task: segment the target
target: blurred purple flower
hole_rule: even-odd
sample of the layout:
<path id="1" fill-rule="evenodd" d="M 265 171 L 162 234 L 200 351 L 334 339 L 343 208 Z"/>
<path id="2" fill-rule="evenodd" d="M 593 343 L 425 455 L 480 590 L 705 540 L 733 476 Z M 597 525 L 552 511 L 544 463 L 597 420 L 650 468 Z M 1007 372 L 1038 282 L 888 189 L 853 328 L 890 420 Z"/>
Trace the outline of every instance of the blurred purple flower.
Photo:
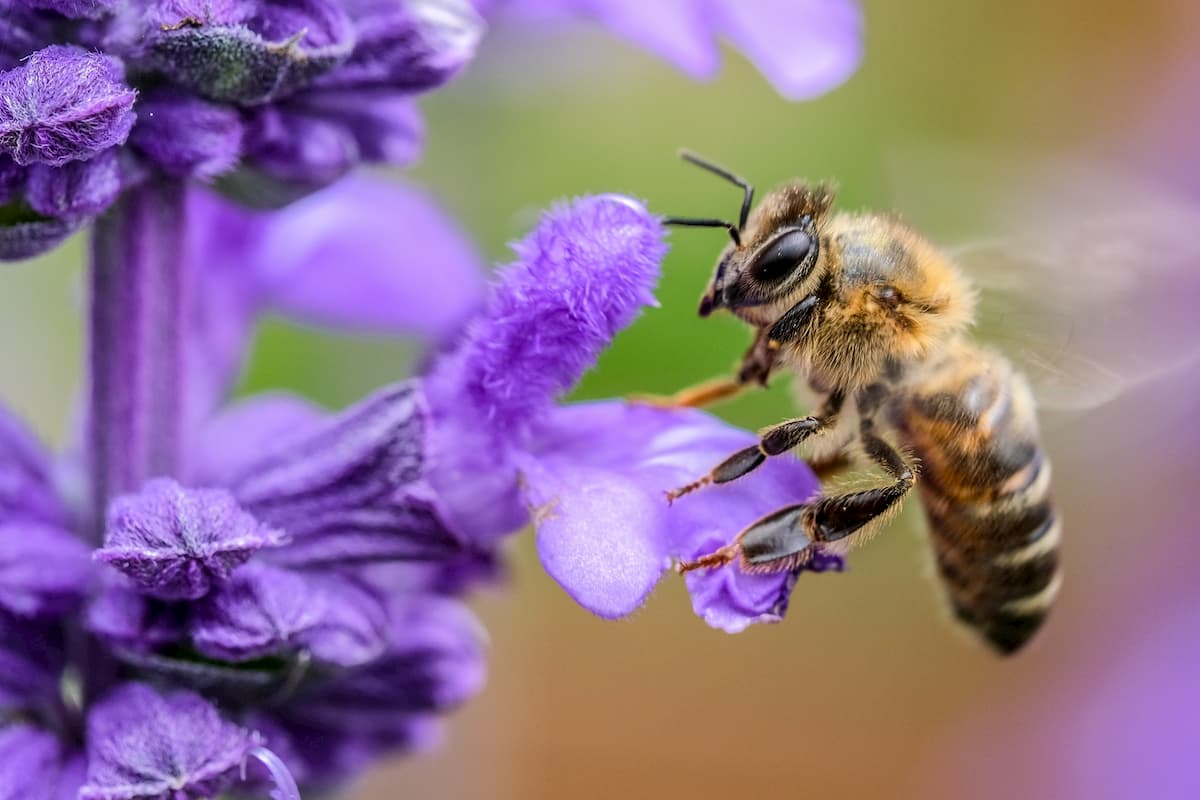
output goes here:
<path id="1" fill-rule="evenodd" d="M 855 0 L 658 0 L 652 3 L 641 0 L 475 0 L 477 8 L 488 17 L 514 16 L 544 22 L 560 22 L 580 18 L 592 20 L 670 62 L 694 79 L 711 79 L 720 67 L 719 41 L 725 39 L 758 68 L 785 99 L 800 100 L 818 96 L 841 84 L 854 72 L 861 58 L 863 20 Z"/>

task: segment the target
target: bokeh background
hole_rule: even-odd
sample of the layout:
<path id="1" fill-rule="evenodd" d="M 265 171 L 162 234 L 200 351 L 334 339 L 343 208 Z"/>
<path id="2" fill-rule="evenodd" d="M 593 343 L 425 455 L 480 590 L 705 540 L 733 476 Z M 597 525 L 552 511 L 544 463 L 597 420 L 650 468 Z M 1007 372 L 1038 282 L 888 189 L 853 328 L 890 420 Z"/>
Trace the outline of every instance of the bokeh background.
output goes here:
<path id="1" fill-rule="evenodd" d="M 1200 797 L 1200 516 L 1194 501 L 1200 472 L 1200 372 L 1194 369 L 1150 383 L 1104 409 L 1047 425 L 1059 501 L 1066 518 L 1066 589 L 1043 634 L 1022 656 L 1002 663 L 952 628 L 934 592 L 916 499 L 889 531 L 855 553 L 849 573 L 801 579 L 786 622 L 727 637 L 693 617 L 681 581 L 667 579 L 643 610 L 623 622 L 601 622 L 574 605 L 540 569 L 531 535 L 512 540 L 508 580 L 473 602 L 492 635 L 491 679 L 484 695 L 453 717 L 440 752 L 383 766 L 347 793 L 356 800 L 395 798 L 787 797 L 1000 798 Z M 1154 176 L 1200 203 L 1197 109 L 1200 17 L 1188 0 L 967 3 L 956 0 L 867 0 L 865 62 L 847 85 L 812 103 L 788 104 L 732 52 L 718 81 L 697 85 L 651 57 L 585 28 L 567 35 L 509 27 L 496 32 L 467 76 L 426 103 L 431 138 L 423 165 L 405 177 L 431 187 L 494 262 L 556 197 L 617 190 L 643 197 L 657 213 L 734 215 L 737 191 L 677 162 L 674 151 L 684 144 L 735 167 L 763 188 L 796 175 L 838 179 L 842 207 L 896 207 L 914 179 L 926 198 L 939 186 L 962 186 L 936 155 L 967 152 L 1032 163 L 1080 155 Z M 37 262 L 6 266 L 0 275 L 0 365 L 4 398 L 53 442 L 67 440 L 81 357 L 79 242 Z M 747 342 L 747 333 L 731 319 L 698 320 L 694 309 L 722 235 L 702 231 L 675 233 L 657 308 L 624 333 L 577 392 L 580 398 L 672 390 L 730 370 Z M 287 386 L 336 407 L 410 370 L 419 353 L 409 342 L 336 336 L 269 319 L 261 330 L 242 390 Z M 757 428 L 794 413 L 787 387 L 783 383 L 721 407 L 716 412 L 744 427 Z M 952 240 L 966 223 L 952 202 L 943 214 L 913 213 L 934 236 Z"/>

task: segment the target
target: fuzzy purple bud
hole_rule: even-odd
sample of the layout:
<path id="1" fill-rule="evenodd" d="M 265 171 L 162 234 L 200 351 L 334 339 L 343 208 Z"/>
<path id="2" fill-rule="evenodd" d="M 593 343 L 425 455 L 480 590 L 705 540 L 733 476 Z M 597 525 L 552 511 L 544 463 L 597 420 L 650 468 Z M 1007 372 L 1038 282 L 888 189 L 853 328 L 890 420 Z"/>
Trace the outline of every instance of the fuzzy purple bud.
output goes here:
<path id="1" fill-rule="evenodd" d="M 0 96 L 5 100 L 0 106 L 0 151 L 6 152 L 21 166 L 36 163 L 60 166 L 75 160 L 84 160 L 125 141 L 134 123 L 133 105 L 136 93 L 124 83 L 122 66 L 113 58 L 68 46 L 51 46 L 35 52 L 18 67 L 0 74 Z"/>
<path id="2" fill-rule="evenodd" d="M 138 106 L 139 124 L 133 129 L 131 143 L 164 172 L 172 177 L 210 179 L 230 170 L 240 160 L 244 126 L 236 109 L 191 95 L 169 90 L 158 90 L 147 93 L 140 98 Z"/>
<path id="3" fill-rule="evenodd" d="M 255 741 L 248 731 L 222 720 L 215 708 L 198 695 L 186 691 L 164 696 L 144 684 L 120 685 L 89 711 L 87 729 L 88 768 L 86 782 L 79 793 L 80 800 L 179 800 L 220 795 L 238 779 L 241 768 Z"/>
<path id="4" fill-rule="evenodd" d="M 170 479 L 157 479 L 150 482 L 137 494 L 118 497 L 110 505 L 106 527 L 105 546 L 96 552 L 96 558 L 115 567 L 131 579 L 140 591 L 161 599 L 197 599 L 202 597 L 259 549 L 280 544 L 283 535 L 262 524 L 239 506 L 228 492 L 218 489 L 186 489 Z"/>
<path id="5" fill-rule="evenodd" d="M 642 307 L 656 304 L 653 294 L 666 248 L 662 224 L 638 202 L 616 194 L 582 198 L 546 213 L 537 228 L 514 248 L 519 260 L 501 270 L 498 285 L 483 316 L 472 324 L 462 348 L 433 379 L 436 386 L 453 383 L 489 427 L 515 434 L 577 382 L 619 330 L 630 324 Z"/>
<path id="6" fill-rule="evenodd" d="M 85 161 L 74 161 L 59 167 L 36 163 L 29 168 L 26 198 L 31 208 L 48 217 L 67 218 L 96 216 L 110 206 L 116 199 L 122 189 L 122 176 L 120 159 L 116 149 L 109 149 Z"/>

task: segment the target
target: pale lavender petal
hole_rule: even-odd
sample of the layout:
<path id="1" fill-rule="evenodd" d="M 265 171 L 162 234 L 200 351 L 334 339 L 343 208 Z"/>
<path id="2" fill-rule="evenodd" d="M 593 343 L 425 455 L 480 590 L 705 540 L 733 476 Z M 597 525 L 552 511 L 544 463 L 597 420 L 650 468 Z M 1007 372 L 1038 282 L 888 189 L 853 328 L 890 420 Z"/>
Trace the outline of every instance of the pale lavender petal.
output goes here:
<path id="1" fill-rule="evenodd" d="M 118 497 L 110 505 L 106 527 L 104 547 L 96 551 L 96 558 L 114 567 L 129 577 L 141 592 L 162 599 L 196 599 L 202 597 L 259 549 L 279 545 L 283 540 L 282 532 L 264 524 L 242 508 L 228 492 L 220 489 L 187 489 L 170 479 L 151 480 L 138 494 Z"/>
<path id="2" fill-rule="evenodd" d="M 261 295 L 270 305 L 291 316 L 320 324 L 362 330 L 418 332 L 438 339 L 450 338 L 483 303 L 483 262 L 465 234 L 423 189 L 410 185 L 355 175 L 270 217 L 263 229 L 251 265 L 258 277 Z"/>
<path id="3" fill-rule="evenodd" d="M 0 106 L 0 152 L 6 152 L 19 164 L 41 163 L 60 166 L 74 160 L 84 160 L 125 141 L 134 123 L 133 103 L 136 93 L 123 82 L 123 69 L 116 59 L 74 47 L 56 45 L 37 51 L 15 68 L 0 74 L 0 95 L 6 99 Z"/>
<path id="4" fill-rule="evenodd" d="M 14 614 L 32 616 L 63 613 L 78 605 L 89 589 L 94 569 L 88 547 L 70 531 L 40 522 L 18 519 L 0 522 L 0 607 Z"/>
<path id="5" fill-rule="evenodd" d="M 283 438 L 295 435 L 297 431 L 314 429 L 331 415 L 308 399 L 281 392 L 255 394 L 227 406 L 202 429 L 192 456 L 191 472 L 201 485 L 223 485 L 231 482 L 262 457 L 263 453 Z"/>
<path id="6" fill-rule="evenodd" d="M 639 607 L 672 560 L 694 558 L 731 541 L 742 529 L 771 510 L 812 497 L 818 485 L 802 461 L 788 456 L 771 459 L 751 475 L 730 484 L 708 487 L 668 505 L 663 493 L 703 475 L 722 459 L 755 441 L 755 437 L 699 412 L 669 411 L 609 402 L 566 407 L 554 412 L 525 461 L 525 490 L 537 526 L 539 554 L 546 569 L 578 603 L 604 617 L 622 617 Z M 792 578 L 786 574 L 751 576 L 732 565 L 689 577 L 695 612 L 715 627 L 734 633 L 754 622 L 778 621 L 785 609 Z M 820 563 L 822 570 L 841 562 Z"/>
<path id="7" fill-rule="evenodd" d="M 24 425 L 0 406 L 0 522 L 16 518 L 25 518 L 60 526 L 67 525 L 67 515 L 54 489 L 51 478 L 51 467 L 48 455 Z"/>
<path id="8" fill-rule="evenodd" d="M 862 12 L 854 0 L 757 0 L 751 4 L 744 0 L 712 0 L 718 30 L 758 68 L 784 97 L 793 100 L 809 99 L 824 93 L 844 82 L 856 69 L 861 59 L 863 30 Z"/>
<path id="9" fill-rule="evenodd" d="M 165 696 L 143 684 L 122 684 L 89 711 L 87 724 L 88 778 L 79 795 L 80 800 L 181 800 L 219 795 L 238 779 L 241 766 L 254 743 L 248 731 L 222 720 L 215 708 L 197 694 L 178 692 Z"/>

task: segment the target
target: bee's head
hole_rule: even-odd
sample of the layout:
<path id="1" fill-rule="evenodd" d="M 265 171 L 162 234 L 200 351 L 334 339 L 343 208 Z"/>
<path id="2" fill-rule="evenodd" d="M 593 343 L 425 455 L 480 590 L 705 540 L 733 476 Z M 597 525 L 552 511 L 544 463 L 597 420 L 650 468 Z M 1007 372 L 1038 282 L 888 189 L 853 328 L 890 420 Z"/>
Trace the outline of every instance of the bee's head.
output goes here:
<path id="1" fill-rule="evenodd" d="M 752 213 L 753 187 L 745 180 L 686 151 L 682 154 L 685 159 L 742 187 L 745 192 L 738 225 L 717 219 L 667 218 L 666 224 L 726 228 L 732 240 L 718 259 L 712 280 L 700 303 L 699 314 L 705 316 L 718 309 L 725 308 L 752 323 L 763 324 L 773 319 L 772 307 L 784 305 L 802 291 L 810 290 L 821 272 L 823 227 L 834 198 L 833 188 L 825 184 L 809 185 L 798 182 L 789 183 L 769 193 Z"/>

